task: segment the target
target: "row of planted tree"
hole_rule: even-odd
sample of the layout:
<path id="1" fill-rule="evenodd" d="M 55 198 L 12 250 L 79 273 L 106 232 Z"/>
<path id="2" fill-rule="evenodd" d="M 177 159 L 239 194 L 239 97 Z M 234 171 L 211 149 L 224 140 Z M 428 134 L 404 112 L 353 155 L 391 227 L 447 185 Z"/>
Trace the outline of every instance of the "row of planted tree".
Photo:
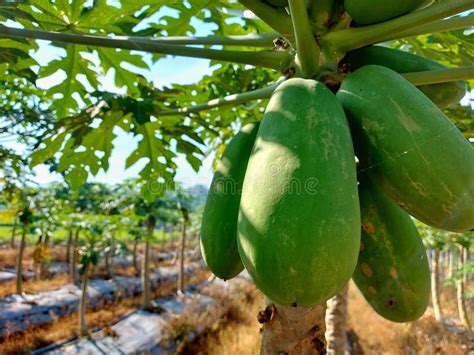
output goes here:
<path id="1" fill-rule="evenodd" d="M 80 280 L 82 294 L 79 307 L 81 334 L 88 332 L 85 317 L 87 298 L 87 288 L 92 269 L 102 261 L 108 278 L 111 276 L 111 268 L 114 257 L 132 256 L 132 264 L 138 274 L 140 270 L 144 308 L 152 308 L 152 293 L 150 289 L 150 269 L 152 244 L 160 240 L 162 251 L 165 242 L 172 242 L 176 236 L 180 238 L 174 260 L 179 256 L 180 264 L 178 290 L 184 290 L 184 259 L 186 238 L 190 235 L 195 241 L 200 223 L 201 206 L 207 190 L 202 186 L 186 188 L 179 185 L 152 200 L 143 199 L 140 191 L 143 187 L 137 181 L 129 180 L 121 184 L 113 186 L 89 182 L 77 191 L 73 191 L 66 185 L 59 183 L 40 188 L 11 186 L 5 185 L 0 208 L 2 220 L 10 220 L 11 234 L 3 236 L 12 248 L 17 248 L 16 269 L 16 294 L 23 294 L 23 271 L 25 248 L 28 242 L 34 245 L 32 257 L 39 278 L 46 277 L 47 264 L 52 260 L 49 251 L 52 244 L 61 244 L 66 246 L 66 259 L 68 263 L 70 281 L 77 284 Z M 142 263 L 139 267 L 138 244 L 143 243 Z"/>
<path id="2" fill-rule="evenodd" d="M 419 229 L 422 235 L 425 245 L 428 247 L 431 264 L 431 286 L 432 304 L 435 318 L 440 324 L 444 324 L 444 319 L 440 294 L 440 289 L 444 286 L 456 286 L 458 316 L 465 330 L 469 336 L 473 336 L 471 322 L 468 315 L 466 299 L 474 297 L 474 290 L 468 288 L 473 277 L 474 265 L 471 255 L 472 246 L 474 242 L 474 232 L 462 233 L 451 233 L 433 229 L 422 225 Z"/>
<path id="3" fill-rule="evenodd" d="M 47 264 L 51 259 L 47 250 L 52 243 L 59 243 L 66 246 L 66 259 L 69 264 L 69 274 L 72 282 L 79 283 L 78 269 L 80 270 L 82 294 L 84 295 L 92 268 L 102 261 L 109 277 L 114 257 L 131 255 L 133 266 L 137 272 L 141 270 L 144 308 L 152 308 L 150 285 L 150 255 L 152 243 L 157 242 L 156 233 L 162 246 L 177 236 L 182 238 L 174 257 L 179 256 L 182 276 L 186 235 L 198 237 L 203 203 L 206 193 L 205 186 L 196 186 L 191 189 L 180 187 L 150 202 L 140 197 L 141 186 L 135 181 L 128 181 L 120 185 L 87 184 L 74 193 L 64 184 L 55 184 L 41 188 L 6 189 L 2 203 L 2 220 L 11 220 L 11 235 L 3 239 L 17 249 L 17 293 L 22 294 L 23 255 L 29 234 L 34 236 L 28 239 L 36 246 L 32 255 L 38 271 L 37 276 L 42 278 Z M 444 232 L 419 224 L 419 230 L 429 251 L 432 273 L 432 303 L 436 320 L 444 324 L 440 290 L 445 285 L 455 285 L 457 290 L 457 302 L 459 318 L 468 334 L 472 334 L 466 303 L 466 299 L 474 296 L 468 286 L 474 265 L 470 257 L 470 251 L 474 237 L 473 232 L 464 234 Z M 333 317 L 333 321 L 327 321 L 329 350 L 343 343 L 337 335 L 345 333 L 336 329 L 341 322 L 340 315 L 345 313 L 345 289 L 329 303 L 328 317 Z M 82 333 L 87 332 L 85 318 L 86 300 L 83 296 L 80 307 Z M 138 244 L 143 243 L 142 263 L 139 267 Z M 184 279 L 181 275 L 178 287 L 181 291 L 184 287 Z"/>
<path id="4" fill-rule="evenodd" d="M 458 315 L 468 339 L 473 336 L 471 321 L 468 310 L 467 300 L 474 297 L 474 290 L 470 288 L 474 275 L 474 262 L 471 251 L 474 240 L 474 232 L 460 234 L 447 232 L 432 228 L 420 223 L 416 223 L 425 244 L 430 261 L 431 273 L 431 284 L 432 310 L 437 323 L 442 327 L 447 327 L 452 321 L 443 311 L 443 304 L 441 300 L 442 288 L 447 287 L 456 287 L 456 302 Z M 346 287 L 335 296 L 327 302 L 326 319 L 327 354 L 340 354 L 347 353 L 348 345 L 347 327 L 348 313 L 348 287 Z"/>

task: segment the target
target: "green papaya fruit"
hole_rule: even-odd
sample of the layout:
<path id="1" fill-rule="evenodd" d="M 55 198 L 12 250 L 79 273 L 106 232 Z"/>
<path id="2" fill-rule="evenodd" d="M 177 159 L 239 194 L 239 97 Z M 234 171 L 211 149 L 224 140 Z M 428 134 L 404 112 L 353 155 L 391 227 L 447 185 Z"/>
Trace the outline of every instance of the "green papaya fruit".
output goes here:
<path id="1" fill-rule="evenodd" d="M 352 274 L 356 264 L 360 238 L 360 219 L 354 153 L 348 124 L 341 106 L 330 90 L 324 85 L 315 81 L 294 78 L 288 80 L 277 88 L 270 100 L 263 118 L 249 162 L 243 186 L 238 225 L 238 248 L 243 263 L 258 288 L 269 298 L 278 304 L 309 307 L 324 302 L 345 286 Z"/>
<path id="2" fill-rule="evenodd" d="M 201 229 L 201 251 L 205 262 L 210 271 L 218 277 L 226 280 L 234 277 L 242 271 L 243 267 L 237 248 L 237 225 L 241 192 L 248 160 L 253 147 L 259 124 L 259 122 L 246 124 L 231 140 L 217 163 L 216 171 L 213 177 L 207 198 L 203 215 Z"/>
<path id="3" fill-rule="evenodd" d="M 352 18 L 356 25 L 368 25 L 389 20 L 411 12 L 422 5 L 426 0 L 400 0 L 394 1 L 366 0 L 345 0 L 344 5 L 347 12 Z"/>
<path id="4" fill-rule="evenodd" d="M 357 266 L 353 275 L 353 280 L 365 298 L 376 312 L 386 319 L 397 322 L 405 322 L 412 321 L 422 316 L 428 305 L 430 297 L 430 271 L 425 249 L 420 236 L 414 223 L 409 215 L 386 196 L 368 179 L 360 179 L 359 192 L 361 215 L 361 246 Z"/>
<path id="5" fill-rule="evenodd" d="M 341 63 L 341 67 L 352 72 L 365 65 L 379 65 L 387 67 L 399 73 L 417 72 L 442 69 L 447 67 L 434 61 L 409 53 L 395 49 L 379 46 L 369 46 L 348 52 Z M 458 103 L 466 95 L 467 86 L 465 81 L 455 81 L 452 82 L 424 85 L 417 87 L 439 107 L 443 109 Z"/>
<path id="6" fill-rule="evenodd" d="M 474 228 L 474 150 L 462 134 L 450 121 L 443 112 L 409 82 L 393 70 L 381 66 L 369 65 L 357 70 L 344 80 L 337 95 L 348 117 L 362 171 L 370 176 L 384 192 L 414 217 L 434 227 L 456 232 L 468 231 Z"/>

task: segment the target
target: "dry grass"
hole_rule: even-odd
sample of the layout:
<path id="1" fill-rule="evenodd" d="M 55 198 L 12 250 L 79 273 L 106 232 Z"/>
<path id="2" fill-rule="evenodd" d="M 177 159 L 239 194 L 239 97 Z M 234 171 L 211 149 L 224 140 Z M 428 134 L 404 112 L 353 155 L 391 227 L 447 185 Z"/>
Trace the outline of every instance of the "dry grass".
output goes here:
<path id="1" fill-rule="evenodd" d="M 474 354 L 474 343 L 469 341 L 463 336 L 442 328 L 435 320 L 430 309 L 419 321 L 405 324 L 394 323 L 386 320 L 373 311 L 352 283 L 349 289 L 349 310 L 348 331 L 353 344 L 353 354 L 383 354 L 398 355 L 415 354 L 420 355 L 443 354 L 455 355 L 468 354 Z M 253 355 L 258 353 L 260 336 L 259 331 L 260 326 L 256 319 L 257 312 L 263 308 L 263 298 L 260 293 L 256 292 L 250 300 L 236 299 L 231 300 L 229 312 L 215 327 L 211 327 L 200 337 L 182 348 L 182 353 L 226 355 L 241 354 Z M 444 288 L 441 297 L 442 305 L 446 315 L 453 319 L 457 319 L 457 313 L 455 292 L 454 288 Z M 470 299 L 468 309 L 473 315 L 474 300 Z"/>
<path id="2" fill-rule="evenodd" d="M 73 337 L 77 336 L 78 320 L 77 313 L 70 316 L 61 318 L 53 323 L 47 325 L 30 328 L 24 332 L 20 333 L 4 338 L 0 343 L 0 354 L 4 355 L 15 354 L 25 354 L 32 350 Z M 120 318 L 137 308 L 141 306 L 141 296 L 136 296 L 107 304 L 100 310 L 87 312 L 87 321 L 90 330 L 99 327 L 109 329 L 109 324 Z M 162 285 L 154 290 L 153 297 L 158 298 L 170 293 L 176 289 L 176 283 Z M 209 272 L 201 269 L 196 272 L 192 276 L 187 278 L 187 282 L 191 284 L 201 282 L 209 277 Z"/>
<path id="3" fill-rule="evenodd" d="M 212 293 L 215 303 L 203 312 L 195 312 L 191 308 L 170 324 L 174 332 L 174 338 L 181 338 L 181 342 L 178 348 L 177 354 L 194 354 L 227 355 L 241 354 L 246 355 L 256 354 L 259 347 L 259 333 L 260 325 L 257 320 L 258 311 L 264 307 L 264 300 L 262 295 L 253 285 L 245 280 L 235 281 L 238 292 L 234 292 L 230 295 L 217 290 Z M 202 335 L 190 341 L 183 336 L 188 329 L 197 329 L 199 327 L 203 330 Z M 213 314 L 217 309 L 224 314 L 216 320 Z"/>
<path id="4" fill-rule="evenodd" d="M 15 268 L 16 264 L 17 248 L 2 248 L 0 251 L 0 267 L 5 268 Z M 66 247 L 57 245 L 48 249 L 49 256 L 50 256 L 52 261 L 66 261 Z M 23 266 L 27 268 L 33 265 L 32 257 L 35 247 L 36 246 L 29 245 L 25 247 L 24 256 Z"/>
<path id="5" fill-rule="evenodd" d="M 250 284 L 243 282 L 240 289 L 230 297 L 226 294 L 213 293 L 212 296 L 217 300 L 214 305 L 201 312 L 191 309 L 177 319 L 171 322 L 170 337 L 179 342 L 178 354 L 217 354 L 222 355 L 245 354 L 252 355 L 258 353 L 260 325 L 255 317 L 264 306 L 262 295 Z M 348 326 L 351 337 L 356 343 L 354 354 L 391 354 L 395 355 L 416 354 L 424 355 L 433 354 L 446 354 L 453 355 L 474 353 L 474 344 L 469 342 L 463 337 L 443 328 L 434 320 L 430 310 L 418 321 L 406 324 L 400 324 L 387 321 L 373 311 L 352 283 L 349 290 L 349 315 Z M 20 354 L 76 335 L 77 323 L 77 315 L 59 319 L 51 325 L 33 328 L 24 333 L 6 338 L 0 345 L 0 354 Z M 90 328 L 101 327 L 108 329 L 110 323 L 128 313 L 140 305 L 141 297 L 134 297 L 107 305 L 101 310 L 96 312 L 90 311 L 87 315 Z M 445 315 L 456 320 L 457 314 L 455 292 L 454 288 L 444 288 L 441 297 L 442 304 Z M 176 285 L 164 285 L 154 292 L 156 298 L 172 291 Z M 187 282 L 195 283 L 206 279 L 210 274 L 205 271 L 200 271 Z M 189 331 L 198 327 L 204 330 L 200 336 L 191 340 L 188 337 Z M 211 315 L 218 309 L 225 309 L 222 317 L 217 320 Z M 472 313 L 474 302 L 471 298 L 468 310 Z"/>
<path id="6" fill-rule="evenodd" d="M 423 317 L 412 323 L 394 323 L 384 319 L 371 309 L 355 286 L 351 282 L 349 293 L 349 317 L 348 326 L 357 336 L 360 348 L 364 354 L 391 354 L 395 355 L 416 354 L 448 354 L 452 355 L 467 354 L 469 350 L 474 351 L 474 344 L 470 344 L 464 337 L 442 328 L 435 320 L 430 309 L 426 313 Z M 442 295 L 442 305 L 446 314 L 453 318 L 457 318 L 456 307 L 456 298 L 453 290 L 444 288 Z"/>
<path id="7" fill-rule="evenodd" d="M 46 290 L 50 290 L 70 283 L 69 278 L 67 274 L 59 274 L 54 277 L 55 278 L 38 280 L 34 279 L 28 279 L 23 282 L 23 288 L 24 292 L 29 293 L 34 293 Z M 15 279 L 10 281 L 0 283 L 0 297 L 2 297 L 16 293 L 16 283 Z"/>

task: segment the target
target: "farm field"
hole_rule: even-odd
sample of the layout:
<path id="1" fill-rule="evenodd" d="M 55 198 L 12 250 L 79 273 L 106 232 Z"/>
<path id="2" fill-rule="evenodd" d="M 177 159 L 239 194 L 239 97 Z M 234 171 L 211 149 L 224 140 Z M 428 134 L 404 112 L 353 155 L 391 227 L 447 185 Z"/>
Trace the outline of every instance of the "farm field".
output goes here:
<path id="1" fill-rule="evenodd" d="M 44 354 L 117 355 L 129 354 L 388 355 L 474 355 L 474 0 L 186 0 L 182 1 L 72 0 L 0 0 L 0 355 Z"/>
<path id="2" fill-rule="evenodd" d="M 432 309 L 428 309 L 425 315 L 418 321 L 407 324 L 398 324 L 386 321 L 371 309 L 353 284 L 349 288 L 348 305 L 348 320 L 347 324 L 348 342 L 351 354 L 385 353 L 396 354 L 416 353 L 467 354 L 473 351 L 474 343 L 465 335 L 458 317 L 456 304 L 451 301 L 455 298 L 455 290 L 451 287 L 442 288 L 441 299 L 446 317 L 446 325 L 443 329 L 434 318 Z M 197 317 L 188 312 L 173 321 L 173 328 L 178 324 L 185 324 L 189 331 L 203 322 L 207 325 L 201 330 L 199 336 L 189 339 L 186 334 L 181 334 L 175 349 L 176 353 L 192 353 L 231 354 L 235 353 L 254 354 L 260 342 L 259 333 L 260 325 L 256 316 L 264 307 L 264 299 L 255 287 L 247 282 L 244 287 L 237 292 L 220 299 L 221 315 L 217 318 L 207 313 L 196 319 L 186 319 Z M 78 318 L 72 315 L 58 319 L 50 324 L 29 329 L 6 339 L 0 347 L 2 353 L 11 354 L 30 349 L 45 347 L 75 337 L 74 326 Z M 93 329 L 103 329 L 107 333 L 112 325 L 124 316 L 134 311 L 140 303 L 140 297 L 135 296 L 105 304 L 101 309 L 88 311 L 87 316 Z M 202 269 L 198 274 L 190 277 L 190 283 L 195 284 L 206 280 L 210 274 Z M 160 287 L 159 291 L 154 293 L 155 297 L 163 296 L 173 291 L 174 285 Z M 467 306 L 471 314 L 474 304 L 471 300 Z M 45 285 L 47 290 L 54 285 Z M 161 337 L 158 330 L 155 338 Z"/>

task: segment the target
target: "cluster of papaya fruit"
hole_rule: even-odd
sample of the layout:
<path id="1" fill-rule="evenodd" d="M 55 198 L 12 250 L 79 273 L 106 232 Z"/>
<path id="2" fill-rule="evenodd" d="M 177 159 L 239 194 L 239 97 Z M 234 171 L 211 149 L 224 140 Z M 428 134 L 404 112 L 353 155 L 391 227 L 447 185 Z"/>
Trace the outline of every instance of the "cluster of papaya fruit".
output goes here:
<path id="1" fill-rule="evenodd" d="M 335 94 L 322 83 L 311 79 L 290 78 L 277 88 L 271 98 L 261 121 L 245 125 L 230 142 L 218 162 L 204 211 L 201 233 L 201 249 L 208 268 L 218 277 L 229 280 L 246 268 L 258 288 L 276 304 L 309 307 L 323 303 L 344 287 L 351 277 L 373 308 L 385 318 L 399 322 L 412 321 L 423 314 L 429 302 L 430 286 L 429 267 L 425 249 L 411 216 L 434 227 L 456 232 L 474 230 L 474 149 L 440 109 L 458 102 L 466 92 L 465 82 L 452 82 L 415 87 L 399 74 L 444 68 L 440 64 L 415 55 L 385 47 L 373 46 L 348 52 L 338 67 L 347 74 Z M 351 5 L 357 1 L 345 0 L 345 7 L 358 24 L 372 23 L 388 19 L 372 9 L 359 15 Z M 397 16 L 414 9 L 424 1 L 396 1 Z M 282 1 L 267 0 L 276 6 L 285 5 Z"/>

